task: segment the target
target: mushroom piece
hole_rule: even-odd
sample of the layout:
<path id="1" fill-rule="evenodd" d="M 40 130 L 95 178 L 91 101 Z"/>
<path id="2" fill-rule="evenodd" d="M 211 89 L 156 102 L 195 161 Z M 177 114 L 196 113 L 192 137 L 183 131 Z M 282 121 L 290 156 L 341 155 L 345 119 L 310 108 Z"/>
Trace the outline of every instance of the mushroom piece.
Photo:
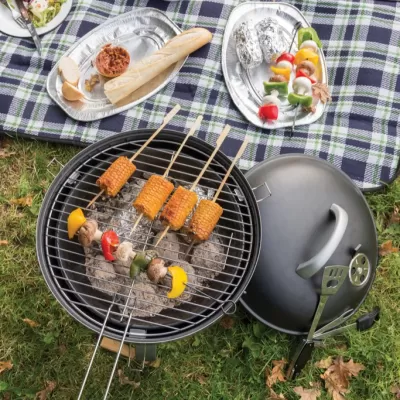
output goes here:
<path id="1" fill-rule="evenodd" d="M 269 80 L 269 82 L 286 82 L 286 80 L 284 76 L 280 75 L 276 75 L 272 76 Z"/>
<path id="2" fill-rule="evenodd" d="M 312 86 L 311 82 L 308 78 L 304 77 L 297 77 L 293 82 L 293 88 L 294 92 L 300 95 L 307 95 L 311 94 L 312 90 Z"/>
<path id="3" fill-rule="evenodd" d="M 132 259 L 136 256 L 136 252 L 133 251 L 133 246 L 132 242 L 124 241 L 118 247 L 115 254 L 116 258 L 123 263 L 126 263 L 130 260 L 128 259 Z"/>
<path id="4" fill-rule="evenodd" d="M 303 69 L 307 71 L 308 75 L 312 75 L 314 74 L 316 70 L 314 65 L 311 61 L 305 60 L 304 60 L 297 66 L 297 70 Z"/>
<path id="5" fill-rule="evenodd" d="M 281 102 L 277 96 L 278 96 L 277 91 L 272 91 L 272 93 L 273 94 L 264 96 L 263 99 L 262 104 L 264 105 L 273 104 L 277 106 L 278 107 L 280 107 L 281 103 Z M 277 93 L 274 93 L 275 92 Z"/>
<path id="6" fill-rule="evenodd" d="M 300 49 L 307 48 L 317 53 L 318 49 L 318 46 L 316 42 L 312 40 L 306 40 L 300 45 Z"/>
<path id="7" fill-rule="evenodd" d="M 98 229 L 98 225 L 96 220 L 91 219 L 87 219 L 80 229 L 78 233 L 78 239 L 80 243 L 83 247 L 88 247 L 91 245 L 92 241 L 100 241 L 102 236 L 102 232 Z"/>
<path id="8" fill-rule="evenodd" d="M 152 283 L 157 283 L 164 278 L 167 274 L 168 270 L 163 259 L 159 258 L 154 258 L 150 263 L 148 267 L 147 268 L 147 276 Z"/>

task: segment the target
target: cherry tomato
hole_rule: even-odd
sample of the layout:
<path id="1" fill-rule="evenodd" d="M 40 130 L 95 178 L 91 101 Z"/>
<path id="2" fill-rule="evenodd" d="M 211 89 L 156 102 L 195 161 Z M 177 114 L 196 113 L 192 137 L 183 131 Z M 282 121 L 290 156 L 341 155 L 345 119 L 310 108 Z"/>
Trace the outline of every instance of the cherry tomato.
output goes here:
<path id="1" fill-rule="evenodd" d="M 259 109 L 258 116 L 259 114 L 260 119 L 265 121 L 268 120 L 277 120 L 278 118 L 279 111 L 278 107 L 274 104 L 268 104 L 266 105 L 262 105 Z"/>
<path id="2" fill-rule="evenodd" d="M 281 61 L 289 61 L 292 65 L 294 62 L 294 58 L 295 58 L 293 54 L 289 53 L 283 53 L 277 58 L 276 63 L 279 63 Z"/>

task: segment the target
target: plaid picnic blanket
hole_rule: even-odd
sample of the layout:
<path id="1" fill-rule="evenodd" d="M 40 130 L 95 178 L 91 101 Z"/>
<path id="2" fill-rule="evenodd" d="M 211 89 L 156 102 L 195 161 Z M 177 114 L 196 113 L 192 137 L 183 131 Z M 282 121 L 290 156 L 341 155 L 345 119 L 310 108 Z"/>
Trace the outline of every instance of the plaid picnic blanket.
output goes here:
<path id="1" fill-rule="evenodd" d="M 246 134 L 251 142 L 239 164 L 245 170 L 268 157 L 284 153 L 304 153 L 326 159 L 344 171 L 363 189 L 372 189 L 394 179 L 399 164 L 400 152 L 400 137 L 398 133 L 400 100 L 400 3 L 368 0 L 319 0 L 287 1 L 298 7 L 317 30 L 323 42 L 328 65 L 328 76 L 334 100 L 321 119 L 312 125 L 299 127 L 291 140 L 286 130 L 266 131 L 250 125 L 231 101 L 225 85 L 221 67 L 221 47 L 225 26 L 231 12 L 240 0 L 171 1 L 155 0 L 74 0 L 72 11 L 64 22 L 55 30 L 42 37 L 43 58 L 39 58 L 31 40 L 14 38 L 0 33 L 0 131 L 31 136 L 51 141 L 63 141 L 78 144 L 90 143 L 119 132 L 138 128 L 153 127 L 160 123 L 167 109 L 179 101 L 183 109 L 168 127 L 182 131 L 187 129 L 197 114 L 204 114 L 205 118 L 197 136 L 213 144 L 225 124 L 230 124 L 233 128 L 221 151 L 233 157 Z M 214 35 L 213 42 L 191 56 L 177 77 L 164 89 L 144 103 L 121 114 L 91 123 L 77 122 L 68 117 L 48 96 L 45 87 L 47 75 L 54 64 L 78 39 L 106 20 L 135 8 L 146 6 L 161 9 L 184 30 L 197 25 L 209 29 Z"/>

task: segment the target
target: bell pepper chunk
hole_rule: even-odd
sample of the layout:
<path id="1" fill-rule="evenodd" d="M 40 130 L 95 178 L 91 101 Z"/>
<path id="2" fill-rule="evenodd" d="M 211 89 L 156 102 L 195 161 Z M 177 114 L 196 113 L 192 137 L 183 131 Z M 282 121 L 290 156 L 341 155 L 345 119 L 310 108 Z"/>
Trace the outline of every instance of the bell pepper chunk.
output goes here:
<path id="1" fill-rule="evenodd" d="M 296 73 L 296 77 L 304 77 L 308 78 L 311 82 L 313 84 L 314 84 L 318 81 L 315 79 L 314 78 L 303 71 L 302 70 L 298 70 Z"/>
<path id="2" fill-rule="evenodd" d="M 283 95 L 283 96 L 288 94 L 288 83 L 286 82 L 263 82 L 265 94 L 269 95 L 274 90 L 278 91 L 279 95 Z"/>
<path id="3" fill-rule="evenodd" d="M 288 68 L 280 68 L 273 66 L 271 66 L 271 71 L 275 73 L 276 75 L 280 75 L 284 76 L 284 78 L 288 81 L 290 80 L 291 70 Z"/>
<path id="4" fill-rule="evenodd" d="M 319 58 L 318 54 L 307 48 L 303 48 L 298 51 L 295 56 L 295 60 L 294 61 L 296 65 L 298 65 L 302 62 L 307 60 L 311 62 L 315 65 L 317 65 L 319 60 Z"/>
<path id="5" fill-rule="evenodd" d="M 69 239 L 73 239 L 74 236 L 83 225 L 86 221 L 86 219 L 81 208 L 77 208 L 70 213 L 67 220 L 67 225 L 68 235 Z"/>
<path id="6" fill-rule="evenodd" d="M 288 96 L 288 100 L 291 105 L 301 105 L 305 107 L 310 107 L 312 104 L 312 96 L 305 95 L 301 95 L 294 93 L 290 93 Z"/>
<path id="7" fill-rule="evenodd" d="M 172 278 L 172 290 L 167 293 L 167 297 L 170 298 L 176 298 L 180 296 L 184 291 L 186 287 L 186 283 L 188 282 L 188 278 L 186 273 L 184 269 L 182 267 L 178 266 L 170 266 L 169 268 L 168 266 L 168 271 Z"/>
<path id="8" fill-rule="evenodd" d="M 133 278 L 139 274 L 141 272 L 145 270 L 152 260 L 158 256 L 157 252 L 153 250 L 150 250 L 146 251 L 137 253 L 133 260 L 132 261 L 130 268 L 130 277 Z"/>
<path id="9" fill-rule="evenodd" d="M 104 232 L 101 239 L 101 245 L 103 253 L 104 258 L 108 261 L 114 261 L 115 259 L 114 255 L 112 254 L 117 250 L 119 243 L 119 239 L 117 235 L 114 231 L 110 230 L 109 230 L 105 232 Z"/>
<path id="10" fill-rule="evenodd" d="M 322 48 L 322 44 L 317 33 L 314 28 L 310 27 L 306 27 L 308 28 L 300 28 L 298 31 L 298 45 L 299 49 L 301 45 L 304 41 L 308 40 L 312 40 L 316 43 L 319 48 Z"/>
<path id="11" fill-rule="evenodd" d="M 277 120 L 278 118 L 279 113 L 279 109 L 277 105 L 273 104 L 265 104 L 267 105 L 262 105 L 259 109 L 258 116 L 259 114 L 260 119 L 264 121 L 271 120 Z"/>

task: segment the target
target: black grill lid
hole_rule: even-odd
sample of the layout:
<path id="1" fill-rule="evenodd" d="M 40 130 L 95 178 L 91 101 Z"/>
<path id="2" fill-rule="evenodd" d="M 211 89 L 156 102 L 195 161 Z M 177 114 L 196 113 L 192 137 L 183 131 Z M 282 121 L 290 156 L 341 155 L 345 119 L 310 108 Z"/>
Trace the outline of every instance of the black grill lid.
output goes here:
<path id="1" fill-rule="evenodd" d="M 246 309 L 262 322 L 277 330 L 292 334 L 303 334 L 308 331 L 319 300 L 318 292 L 321 285 L 323 266 L 328 265 L 349 265 L 355 253 L 355 249 L 360 245 L 358 251 L 365 254 L 371 265 L 369 276 L 363 276 L 362 285 L 354 286 L 348 277 L 336 295 L 329 299 L 321 320 L 321 325 L 328 323 L 349 309 L 357 309 L 366 296 L 374 279 L 378 253 L 376 231 L 372 214 L 361 192 L 347 176 L 329 163 L 317 158 L 296 154 L 290 154 L 269 159 L 257 165 L 247 173 L 246 177 L 253 188 L 258 199 L 264 198 L 259 204 L 262 222 L 262 238 L 260 258 L 254 274 L 244 296 L 241 300 Z M 331 242 L 325 250 L 325 259 L 321 251 L 330 240 Z M 305 267 L 299 275 L 300 269 L 296 272 L 301 263 Z M 319 253 L 321 257 L 319 261 L 313 258 Z M 341 229 L 345 233 L 340 241 Z M 348 217 L 348 222 L 346 227 L 346 213 Z M 271 191 L 270 197 L 267 188 Z"/>

